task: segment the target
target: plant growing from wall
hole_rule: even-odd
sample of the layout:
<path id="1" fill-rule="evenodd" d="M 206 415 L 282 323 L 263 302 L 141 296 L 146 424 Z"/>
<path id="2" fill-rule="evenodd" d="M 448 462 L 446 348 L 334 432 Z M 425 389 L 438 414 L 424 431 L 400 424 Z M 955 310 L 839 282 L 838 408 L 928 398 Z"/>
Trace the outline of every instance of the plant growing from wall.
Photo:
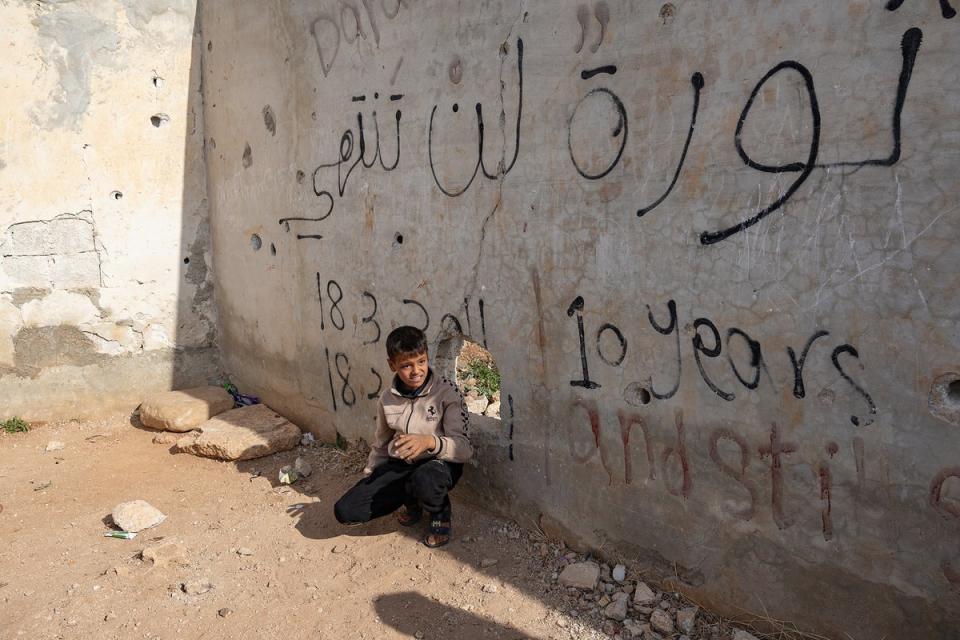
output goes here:
<path id="1" fill-rule="evenodd" d="M 500 390 L 501 381 L 501 377 L 499 372 L 495 365 L 480 359 L 474 359 L 468 363 L 467 369 L 476 382 L 475 387 L 478 393 L 489 398 Z"/>

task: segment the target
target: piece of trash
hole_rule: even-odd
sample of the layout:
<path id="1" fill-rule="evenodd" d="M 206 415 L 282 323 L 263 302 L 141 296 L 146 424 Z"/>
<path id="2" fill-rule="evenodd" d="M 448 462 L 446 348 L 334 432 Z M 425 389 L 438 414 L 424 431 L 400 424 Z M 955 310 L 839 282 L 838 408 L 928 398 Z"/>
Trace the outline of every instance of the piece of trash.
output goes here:
<path id="1" fill-rule="evenodd" d="M 123 539 L 129 540 L 134 539 L 138 534 L 134 532 L 120 531 L 110 531 L 103 534 L 104 537 Z"/>
<path id="2" fill-rule="evenodd" d="M 84 439 L 88 442 L 92 443 L 98 439 L 100 438 L 104 438 L 109 437 L 105 434 L 94 434 Z"/>
<path id="3" fill-rule="evenodd" d="M 259 397 L 242 394 L 240 394 L 236 386 L 230 383 L 225 383 L 221 386 L 233 397 L 236 408 L 258 404 L 260 404 L 260 400 Z"/>
<path id="4" fill-rule="evenodd" d="M 45 452 L 50 452 L 63 450 L 65 447 L 65 443 L 58 441 L 49 441 L 45 448 Z"/>
<path id="5" fill-rule="evenodd" d="M 313 444 L 316 440 L 313 434 L 307 431 L 302 437 L 300 443 L 303 446 L 309 446 Z"/>
<path id="6" fill-rule="evenodd" d="M 34 491 L 39 491 L 44 490 L 50 487 L 52 483 L 52 481 L 47 481 L 40 483 L 38 486 L 34 487 Z"/>
<path id="7" fill-rule="evenodd" d="M 300 475 L 294 468 L 292 465 L 285 465 L 280 469 L 278 478 L 280 483 L 288 485 L 292 484 L 299 479 Z"/>

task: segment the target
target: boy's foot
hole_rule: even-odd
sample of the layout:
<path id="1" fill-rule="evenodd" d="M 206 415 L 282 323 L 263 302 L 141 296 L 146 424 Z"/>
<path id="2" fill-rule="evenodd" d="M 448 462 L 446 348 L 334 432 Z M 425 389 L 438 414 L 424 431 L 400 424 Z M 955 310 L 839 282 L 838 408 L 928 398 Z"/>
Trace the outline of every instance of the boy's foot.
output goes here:
<path id="1" fill-rule="evenodd" d="M 439 514 L 433 514 L 429 526 L 427 535 L 422 540 L 423 544 L 430 548 L 436 548 L 444 546 L 450 542 L 451 538 L 452 528 L 451 517 L 449 513 L 443 513 Z"/>
<path id="2" fill-rule="evenodd" d="M 422 509 L 418 504 L 416 507 L 408 506 L 403 507 L 403 510 L 397 512 L 396 518 L 400 525 L 407 527 L 417 524 L 420 520 L 422 516 Z"/>

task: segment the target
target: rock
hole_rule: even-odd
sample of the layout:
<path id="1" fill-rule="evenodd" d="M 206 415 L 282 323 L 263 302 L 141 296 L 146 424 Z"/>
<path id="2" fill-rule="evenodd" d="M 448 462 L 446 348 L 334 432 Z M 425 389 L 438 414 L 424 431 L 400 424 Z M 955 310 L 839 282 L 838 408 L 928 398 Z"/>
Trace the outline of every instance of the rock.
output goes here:
<path id="1" fill-rule="evenodd" d="M 625 593 L 619 591 L 612 594 L 611 598 L 613 601 L 622 600 L 629 603 L 629 595 Z"/>
<path id="2" fill-rule="evenodd" d="M 758 640 L 754 635 L 744 630 L 738 629 L 734 629 L 734 632 L 732 640 Z"/>
<path id="3" fill-rule="evenodd" d="M 605 607 L 611 602 L 611 598 L 609 596 L 605 595 L 604 595 L 597 601 L 597 605 L 600 607 Z"/>
<path id="4" fill-rule="evenodd" d="M 236 550 L 237 554 L 241 556 L 251 556 L 253 555 L 253 551 L 248 548 L 244 547 L 241 547 Z"/>
<path id="5" fill-rule="evenodd" d="M 483 413 L 486 416 L 499 418 L 500 416 L 501 405 L 499 401 L 489 402 Z"/>
<path id="6" fill-rule="evenodd" d="M 152 442 L 155 444 L 166 445 L 171 445 L 176 444 L 178 440 L 183 436 L 179 433 L 168 432 L 164 431 L 164 432 L 159 433 L 152 438 Z"/>
<path id="7" fill-rule="evenodd" d="M 347 547 L 345 544 L 338 544 L 333 547 L 332 546 L 331 552 L 335 554 L 337 554 L 342 553 L 346 551 Z"/>
<path id="8" fill-rule="evenodd" d="M 662 610 L 658 609 L 650 615 L 650 624 L 655 630 L 664 634 L 669 635 L 673 633 L 674 629 L 674 624 L 669 614 Z"/>
<path id="9" fill-rule="evenodd" d="M 50 452 L 63 450 L 65 447 L 65 443 L 58 441 L 49 441 L 45 448 L 45 452 Z"/>
<path id="10" fill-rule="evenodd" d="M 571 564 L 565 567 L 559 576 L 559 583 L 565 586 L 591 590 L 595 588 L 599 579 L 600 572 L 600 568 L 595 562 L 579 562 L 581 563 Z"/>
<path id="11" fill-rule="evenodd" d="M 650 632 L 650 626 L 647 624 L 643 624 L 631 619 L 624 620 L 624 629 L 631 635 L 627 637 L 635 638 L 638 640 L 642 640 L 645 633 Z"/>
<path id="12" fill-rule="evenodd" d="M 113 571 L 117 576 L 121 577 L 125 577 L 129 575 L 131 571 L 127 567 L 120 565 L 113 567 Z"/>
<path id="13" fill-rule="evenodd" d="M 643 582 L 637 582 L 634 593 L 634 597 L 633 600 L 634 604 L 643 605 L 655 602 L 657 598 L 656 594 Z"/>
<path id="14" fill-rule="evenodd" d="M 224 618 L 228 616 L 233 613 L 231 609 L 225 607 L 218 610 L 218 616 Z"/>
<path id="15" fill-rule="evenodd" d="M 690 607 L 678 611 L 676 615 L 677 625 L 683 634 L 689 635 L 692 634 L 694 629 L 697 615 L 699 610 L 698 607 Z"/>
<path id="16" fill-rule="evenodd" d="M 466 405 L 469 412 L 477 414 L 483 414 L 489 403 L 485 396 L 474 397 L 468 396 L 465 400 Z"/>
<path id="17" fill-rule="evenodd" d="M 602 632 L 608 636 L 612 636 L 616 634 L 617 628 L 616 623 L 612 620 L 606 620 L 601 627 Z"/>
<path id="18" fill-rule="evenodd" d="M 665 598 L 659 602 L 659 607 L 664 610 L 667 610 L 671 608 L 671 604 L 670 601 Z"/>
<path id="19" fill-rule="evenodd" d="M 141 553 L 141 557 L 143 561 L 148 562 L 155 566 L 164 566 L 170 564 L 187 564 L 185 548 L 179 543 L 174 541 L 168 541 L 144 549 Z"/>
<path id="20" fill-rule="evenodd" d="M 176 432 L 190 431 L 211 418 L 233 408 L 235 400 L 224 388 L 212 386 L 173 391 L 154 394 L 143 401 L 140 408 L 140 420 L 145 427 Z"/>
<path id="21" fill-rule="evenodd" d="M 309 432 L 307 432 L 302 435 L 300 442 L 300 445 L 306 447 L 310 446 L 316 442 L 316 440 L 313 434 Z"/>
<path id="22" fill-rule="evenodd" d="M 621 583 L 625 580 L 626 574 L 626 568 L 624 564 L 619 564 L 614 567 L 611 575 L 614 581 Z"/>
<path id="23" fill-rule="evenodd" d="M 144 500 L 137 500 L 123 503 L 114 507 L 111 515 L 114 523 L 125 531 L 134 533 L 157 526 L 165 520 L 166 516 Z"/>
<path id="24" fill-rule="evenodd" d="M 485 558 L 481 560 L 480 565 L 481 568 L 488 568 L 493 566 L 497 564 L 498 560 L 491 558 Z"/>
<path id="25" fill-rule="evenodd" d="M 177 442 L 176 451 L 194 454 L 200 456 L 232 461 L 258 458 L 295 447 L 301 438 L 301 430 L 265 405 L 259 404 L 226 411 L 200 425 L 200 433 L 182 438 Z"/>
<path id="26" fill-rule="evenodd" d="M 183 592 L 189 595 L 200 595 L 206 593 L 215 587 L 209 579 L 196 579 L 184 583 L 180 586 Z"/>
<path id="27" fill-rule="evenodd" d="M 309 477 L 312 472 L 312 468 L 310 464 L 303 458 L 298 456 L 295 461 L 293 467 L 296 472 L 302 477 Z"/>
<path id="28" fill-rule="evenodd" d="M 498 589 L 497 585 L 493 584 L 487 584 L 482 587 L 482 591 L 486 593 L 497 593 Z"/>
<path id="29" fill-rule="evenodd" d="M 626 598 L 616 599 L 604 608 L 604 616 L 610 619 L 622 621 L 627 617 L 628 602 Z"/>

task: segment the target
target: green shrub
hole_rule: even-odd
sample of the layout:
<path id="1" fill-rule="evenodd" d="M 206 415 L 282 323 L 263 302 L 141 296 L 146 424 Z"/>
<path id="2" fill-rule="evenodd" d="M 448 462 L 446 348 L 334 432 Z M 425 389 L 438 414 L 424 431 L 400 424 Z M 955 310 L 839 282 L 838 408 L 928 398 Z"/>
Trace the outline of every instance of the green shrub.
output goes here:
<path id="1" fill-rule="evenodd" d="M 7 433 L 29 432 L 29 426 L 27 422 L 18 417 L 12 417 L 0 424 Z"/>
<path id="2" fill-rule="evenodd" d="M 479 393 L 487 397 L 491 397 L 500 390 L 501 382 L 501 376 L 496 366 L 483 360 L 475 359 L 468 363 L 468 370 L 470 374 L 476 381 L 476 388 Z"/>

